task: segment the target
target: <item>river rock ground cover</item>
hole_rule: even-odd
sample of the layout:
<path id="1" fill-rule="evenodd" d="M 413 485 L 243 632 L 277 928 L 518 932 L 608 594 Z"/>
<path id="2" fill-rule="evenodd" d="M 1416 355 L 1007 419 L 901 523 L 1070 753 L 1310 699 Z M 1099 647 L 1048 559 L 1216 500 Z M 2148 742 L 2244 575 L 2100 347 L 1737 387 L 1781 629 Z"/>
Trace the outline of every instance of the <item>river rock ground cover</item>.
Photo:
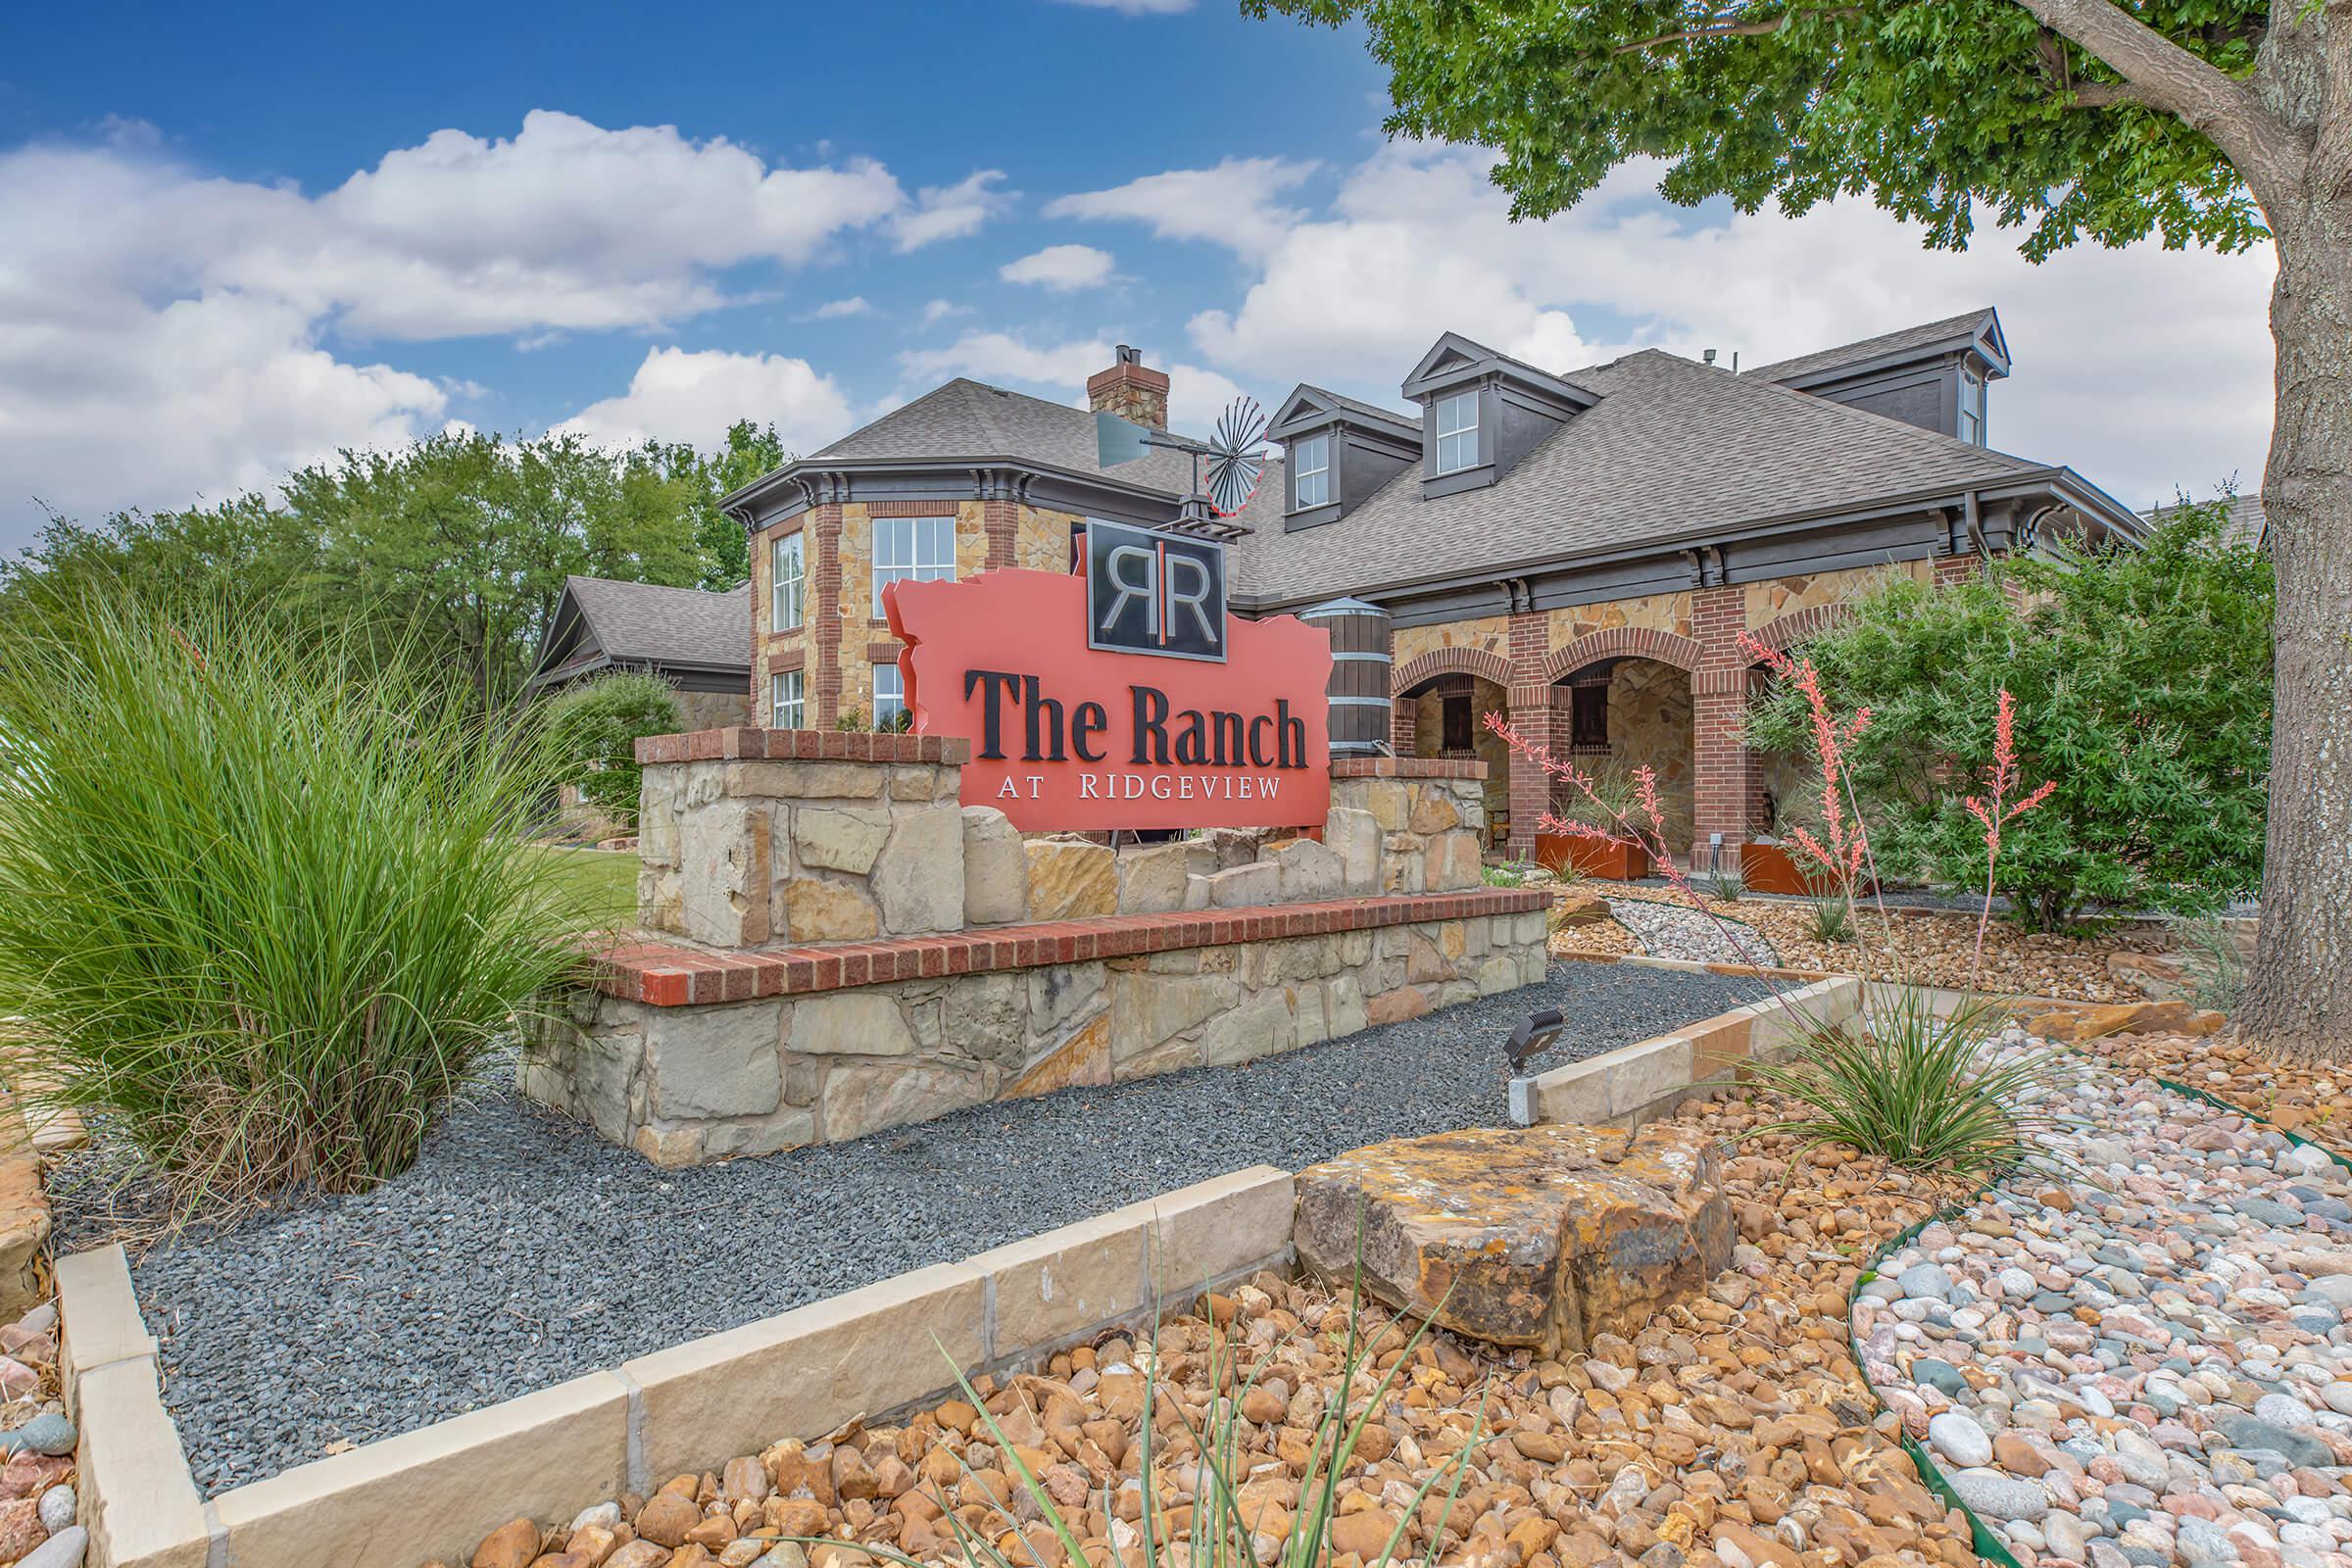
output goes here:
<path id="1" fill-rule="evenodd" d="M 1846 1301 L 1868 1254 L 1958 1194 L 1839 1148 L 1800 1152 L 1792 1138 L 1748 1136 L 1788 1107 L 1770 1099 L 1688 1106 L 1675 1119 L 1732 1147 L 1721 1177 L 1740 1234 L 1732 1264 L 1696 1298 L 1659 1313 L 1633 1339 L 1605 1335 L 1555 1361 L 1433 1334 L 1413 1353 L 1342 1476 L 1331 1539 L 1336 1568 L 1358 1568 L 1405 1522 L 1397 1562 L 1436 1560 L 1462 1568 L 1975 1568 L 1965 1519 L 1923 1487 L 1847 1351 Z M 1254 1527 L 1257 1561 L 1268 1561 L 1295 1528 L 1300 1482 L 1319 1415 L 1334 1401 L 1348 1312 L 1346 1293 L 1311 1280 L 1265 1276 L 1163 1324 L 1152 1342 L 1114 1337 L 1054 1356 L 1039 1375 L 975 1385 L 1022 1458 L 1070 1517 L 1092 1568 L 1141 1568 L 1139 1433 L 1146 1374 L 1159 1378 L 1154 1487 L 1164 1521 L 1183 1529 L 1204 1480 L 1175 1407 L 1200 1431 L 1211 1405 L 1208 1347 L 1221 1334 L 1244 1347 L 1228 1365 L 1266 1361 L 1257 1386 L 1240 1399 L 1239 1504 Z M 708 1472 L 668 1477 L 660 1494 L 595 1507 L 571 1520 L 517 1519 L 483 1543 L 482 1568 L 521 1568 L 546 1550 L 566 1568 L 599 1561 L 623 1568 L 878 1568 L 877 1547 L 939 1563 L 956 1560 L 950 1510 L 1018 1562 L 1067 1566 L 1033 1510 L 1014 1505 L 1022 1539 L 993 1503 L 1021 1492 L 970 1404 L 959 1399 L 828 1443 L 785 1430 L 760 1454 L 711 1455 Z M 1455 1506 L 1412 1498 L 1423 1480 L 1464 1448 L 1483 1405 L 1486 1425 Z M 1361 1320 L 1383 1371 L 1399 1359 L 1407 1328 L 1368 1301 Z M 809 1551 L 780 1536 L 833 1537 Z"/>
<path id="2" fill-rule="evenodd" d="M 1856 942 L 1830 945 L 1814 940 L 1810 908 L 1800 902 L 1748 897 L 1736 902 L 1710 902 L 1709 913 L 1757 937 L 1788 967 L 1906 979 L 1912 983 L 1958 988 L 1968 986 L 1977 932 L 1977 913 L 1888 906 L 1891 917 L 1883 922 L 1874 904 L 1864 900 L 1851 911 Z M 2175 937 L 2160 926 L 2131 923 L 2082 937 L 2027 932 L 1997 917 L 1987 930 L 1979 989 L 2003 994 L 2100 1003 L 2138 1001 L 2144 993 L 2117 974 L 2113 961 L 2117 955 L 2155 955 L 2174 945 Z M 1607 898 L 1617 922 L 1630 927 L 1638 949 L 1651 956 L 1724 961 L 1726 942 L 1713 919 L 1674 903 L 1666 889 L 1586 880 L 1573 891 Z M 1612 946 L 1591 941 L 1587 927 L 1564 932 L 1554 950 L 1607 952 Z"/>
<path id="3" fill-rule="evenodd" d="M 2222 1036 L 2189 1036 L 2173 1033 L 2132 1033 L 2090 1042 L 2082 1048 L 2126 1068 L 2185 1085 L 2247 1110 L 2272 1124 L 2343 1152 L 2352 1152 L 2352 1065 L 2326 1062 L 2302 1063 L 2281 1060 Z"/>
<path id="4" fill-rule="evenodd" d="M 1755 999 L 1758 982 L 1609 965 L 1555 963 L 1544 983 L 1235 1069 L 1205 1069 L 984 1106 L 857 1142 L 669 1173 L 510 1092 L 489 1088 L 440 1122 L 412 1170 L 366 1196 L 313 1199 L 214 1231 L 182 1231 L 133 1257 L 134 1285 L 163 1356 L 167 1397 L 200 1487 L 211 1492 L 930 1263 L 960 1257 L 1255 1162 L 1297 1168 L 1380 1139 L 1507 1121 L 1503 1042 L 1528 1010 L 1556 1005 L 1576 1023 L 1536 1068 L 1615 1048 Z M 89 1151 L 50 1172 L 60 1250 L 91 1246 L 149 1216 L 119 1185 L 119 1155 L 99 1130 Z"/>
<path id="5" fill-rule="evenodd" d="M 2111 1568 L 2337 1568 L 2352 1561 L 2352 1184 L 2326 1154 L 2249 1119 L 2165 1090 L 2148 1078 L 2074 1056 L 2047 1106 L 2065 1120 L 2046 1150 L 2064 1179 L 2012 1179 L 1951 1220 L 1931 1225 L 1857 1295 L 1852 1323 L 1874 1383 L 1915 1435 L 1925 1439 L 1954 1487 L 2025 1563 Z"/>

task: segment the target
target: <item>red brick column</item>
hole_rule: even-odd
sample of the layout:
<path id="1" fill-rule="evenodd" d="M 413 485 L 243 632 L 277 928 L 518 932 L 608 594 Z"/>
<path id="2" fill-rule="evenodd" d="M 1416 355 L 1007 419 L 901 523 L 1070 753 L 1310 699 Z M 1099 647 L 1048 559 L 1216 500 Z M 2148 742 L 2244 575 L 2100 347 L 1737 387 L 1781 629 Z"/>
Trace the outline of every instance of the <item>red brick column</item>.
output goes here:
<path id="1" fill-rule="evenodd" d="M 1725 845 L 1724 865 L 1736 864 L 1738 848 L 1761 813 L 1762 776 L 1758 759 L 1742 740 L 1749 659 L 1737 640 L 1745 625 L 1744 594 L 1738 585 L 1718 585 L 1697 590 L 1692 595 L 1692 632 L 1701 649 L 1699 668 L 1692 673 L 1694 791 L 1692 866 L 1703 866 L 1711 835 L 1721 832 Z"/>
<path id="2" fill-rule="evenodd" d="M 1010 500 L 988 500 L 983 502 L 983 527 L 987 545 L 985 569 L 1006 568 L 1015 565 L 1015 544 L 1018 526 L 1018 505 Z"/>
<path id="3" fill-rule="evenodd" d="M 1508 689 L 1508 721 L 1525 739 L 1544 747 L 1554 757 L 1565 757 L 1569 736 L 1569 710 L 1564 687 L 1515 684 Z M 1507 849 L 1516 858 L 1533 858 L 1540 820 L 1550 806 L 1550 776 L 1533 761 L 1513 754 L 1510 760 L 1509 783 L 1510 817 Z"/>
<path id="4" fill-rule="evenodd" d="M 1984 566 L 1983 559 L 1973 553 L 1936 558 L 1934 563 L 1933 579 L 1935 586 L 1941 587 L 1973 580 L 1982 574 Z"/>
<path id="5" fill-rule="evenodd" d="M 810 508 L 806 525 L 815 545 L 811 600 L 807 619 L 811 652 L 808 666 L 806 698 L 814 706 L 813 727 L 830 731 L 838 716 L 843 690 L 839 654 L 842 636 L 840 538 L 843 524 L 842 508 L 835 502 Z"/>
<path id="6" fill-rule="evenodd" d="M 1392 695 L 1391 745 L 1396 755 L 1401 759 L 1416 756 L 1418 699 L 1410 696 Z"/>
<path id="7" fill-rule="evenodd" d="M 1524 738 L 1559 754 L 1566 739 L 1555 724 L 1554 692 L 1544 680 L 1544 667 L 1548 649 L 1547 618 L 1542 612 L 1513 612 L 1508 618 L 1507 652 L 1510 679 L 1507 694 L 1508 721 Z M 1509 760 L 1509 853 L 1518 858 L 1533 857 L 1538 821 L 1549 806 L 1549 778 L 1534 761 L 1513 754 Z"/>

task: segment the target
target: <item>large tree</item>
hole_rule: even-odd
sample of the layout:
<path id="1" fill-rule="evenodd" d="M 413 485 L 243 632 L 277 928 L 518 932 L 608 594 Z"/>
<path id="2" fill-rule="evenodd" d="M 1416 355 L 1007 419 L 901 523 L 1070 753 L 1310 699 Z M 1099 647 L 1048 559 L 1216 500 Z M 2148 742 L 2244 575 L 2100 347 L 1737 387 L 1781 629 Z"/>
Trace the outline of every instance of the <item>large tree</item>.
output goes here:
<path id="1" fill-rule="evenodd" d="M 1924 224 L 1929 245 L 1964 247 L 1978 211 L 2030 229 L 2023 249 L 2037 261 L 2081 239 L 2243 248 L 2267 239 L 2275 249 L 2276 424 L 2262 492 L 2278 567 L 2276 723 L 2258 956 L 2238 1021 L 2250 1037 L 2291 1054 L 2352 1056 L 2352 0 L 1241 0 L 1246 10 L 1336 24 L 1360 15 L 1392 78 L 1392 132 L 1490 146 L 1517 217 L 1546 217 L 1578 201 L 1617 163 L 1645 155 L 1669 162 L 1661 191 L 1682 204 L 1724 195 L 1745 212 L 1772 200 L 1793 215 L 1839 193 L 1866 193 L 1886 210 Z"/>

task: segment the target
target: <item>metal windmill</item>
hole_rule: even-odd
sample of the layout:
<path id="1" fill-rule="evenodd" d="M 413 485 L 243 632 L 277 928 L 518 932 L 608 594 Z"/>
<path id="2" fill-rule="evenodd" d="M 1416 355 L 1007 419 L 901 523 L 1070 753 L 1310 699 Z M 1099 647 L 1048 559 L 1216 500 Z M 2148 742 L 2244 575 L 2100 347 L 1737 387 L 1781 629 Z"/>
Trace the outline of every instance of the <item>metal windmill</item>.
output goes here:
<path id="1" fill-rule="evenodd" d="M 1250 503 L 1262 478 L 1266 463 L 1264 436 L 1269 421 L 1257 403 L 1245 395 L 1224 409 L 1206 442 L 1150 428 L 1106 412 L 1096 413 L 1099 463 L 1105 468 L 1144 458 L 1152 448 L 1186 453 L 1192 460 L 1192 481 L 1185 514 L 1204 523 L 1200 512 L 1219 519 L 1235 516 Z"/>

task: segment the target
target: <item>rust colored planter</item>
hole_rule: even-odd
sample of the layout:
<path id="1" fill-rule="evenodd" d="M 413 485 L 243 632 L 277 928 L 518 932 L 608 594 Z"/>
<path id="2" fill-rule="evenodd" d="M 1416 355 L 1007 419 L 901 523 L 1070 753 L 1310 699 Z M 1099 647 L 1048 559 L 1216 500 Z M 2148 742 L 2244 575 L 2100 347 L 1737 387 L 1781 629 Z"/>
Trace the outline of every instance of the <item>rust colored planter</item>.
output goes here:
<path id="1" fill-rule="evenodd" d="M 1743 886 L 1752 892 L 1816 897 L 1834 890 L 1826 870 L 1801 853 L 1793 856 L 1784 845 L 1749 842 L 1740 847 L 1740 871 Z M 1875 890 L 1875 884 L 1865 883 L 1854 888 L 1855 897 L 1867 896 Z"/>
<path id="2" fill-rule="evenodd" d="M 1632 881 L 1649 874 L 1650 858 L 1638 847 L 1569 835 L 1538 834 L 1536 840 L 1535 858 L 1538 863 L 1557 872 L 1564 864 L 1583 876 L 1607 880 Z"/>

